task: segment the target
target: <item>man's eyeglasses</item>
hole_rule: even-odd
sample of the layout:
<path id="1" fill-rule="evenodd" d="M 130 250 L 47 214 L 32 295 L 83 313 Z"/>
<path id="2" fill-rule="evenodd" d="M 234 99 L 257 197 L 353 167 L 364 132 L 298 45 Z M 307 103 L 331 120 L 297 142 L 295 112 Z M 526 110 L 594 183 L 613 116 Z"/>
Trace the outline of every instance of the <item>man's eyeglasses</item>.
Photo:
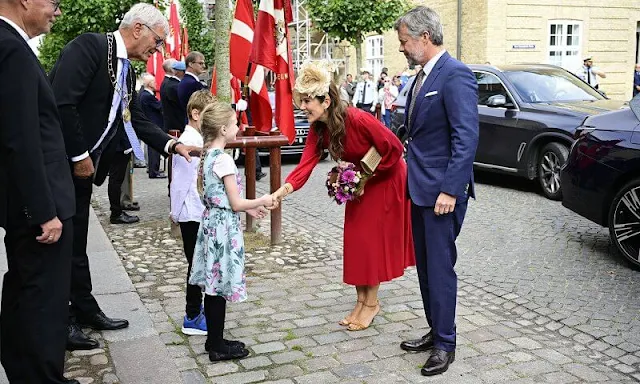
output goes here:
<path id="1" fill-rule="evenodd" d="M 62 0 L 50 0 L 51 3 L 54 7 L 54 12 L 58 10 L 60 6 Z"/>
<path id="2" fill-rule="evenodd" d="M 206 63 L 203 61 L 197 61 L 199 62 L 194 62 L 194 64 L 198 64 L 204 67 L 205 65 L 206 67 Z"/>
<path id="3" fill-rule="evenodd" d="M 146 27 L 155 35 L 155 38 L 156 48 L 159 48 L 164 45 L 164 39 L 163 39 L 150 27 L 146 24 L 142 24 Z"/>

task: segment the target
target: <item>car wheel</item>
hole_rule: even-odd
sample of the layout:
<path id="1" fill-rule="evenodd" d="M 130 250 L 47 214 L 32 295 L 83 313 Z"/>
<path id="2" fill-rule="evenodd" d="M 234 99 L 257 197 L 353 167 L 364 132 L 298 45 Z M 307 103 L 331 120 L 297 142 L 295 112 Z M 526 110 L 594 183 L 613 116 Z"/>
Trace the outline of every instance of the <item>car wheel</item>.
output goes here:
<path id="1" fill-rule="evenodd" d="M 640 268 L 640 179 L 635 179 L 624 186 L 615 196 L 611 204 L 609 212 L 609 229 L 611 241 L 615 244 L 620 253 L 636 268 Z"/>
<path id="2" fill-rule="evenodd" d="M 546 197 L 552 200 L 562 200 L 562 193 L 560 185 L 560 170 L 562 166 L 567 161 L 568 155 L 568 151 L 567 147 L 559 143 L 553 142 L 544 146 L 539 156 L 538 163 L 538 179 L 543 192 Z"/>

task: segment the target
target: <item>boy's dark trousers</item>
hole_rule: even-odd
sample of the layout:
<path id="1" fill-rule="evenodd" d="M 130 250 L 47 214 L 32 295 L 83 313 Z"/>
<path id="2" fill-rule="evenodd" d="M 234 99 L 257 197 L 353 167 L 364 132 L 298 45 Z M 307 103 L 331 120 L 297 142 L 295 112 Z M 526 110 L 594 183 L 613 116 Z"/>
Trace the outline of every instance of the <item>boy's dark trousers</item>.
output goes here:
<path id="1" fill-rule="evenodd" d="M 187 258 L 188 266 L 186 296 L 186 306 L 185 310 L 188 319 L 192 319 L 198 316 L 201 310 L 202 296 L 202 290 L 199 286 L 187 284 L 190 275 L 199 226 L 199 222 L 190 221 L 188 222 L 179 222 L 183 243 L 184 251 Z"/>

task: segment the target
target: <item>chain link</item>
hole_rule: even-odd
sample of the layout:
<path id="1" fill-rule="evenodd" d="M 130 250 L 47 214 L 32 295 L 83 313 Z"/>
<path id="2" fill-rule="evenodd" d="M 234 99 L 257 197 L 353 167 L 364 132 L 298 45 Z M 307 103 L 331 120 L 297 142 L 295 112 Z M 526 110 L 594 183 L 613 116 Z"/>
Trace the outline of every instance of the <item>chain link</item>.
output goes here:
<path id="1" fill-rule="evenodd" d="M 122 87 L 118 83 L 116 74 L 113 67 L 114 41 L 114 36 L 111 32 L 106 34 L 108 45 L 108 71 L 110 79 L 115 91 L 119 93 L 124 100 L 126 106 L 128 107 L 132 97 L 132 92 L 128 92 L 123 91 Z M 133 89 L 135 86 L 133 82 L 133 78 L 131 65 L 128 72 L 129 81 Z M 126 80 L 124 85 L 126 88 Z"/>

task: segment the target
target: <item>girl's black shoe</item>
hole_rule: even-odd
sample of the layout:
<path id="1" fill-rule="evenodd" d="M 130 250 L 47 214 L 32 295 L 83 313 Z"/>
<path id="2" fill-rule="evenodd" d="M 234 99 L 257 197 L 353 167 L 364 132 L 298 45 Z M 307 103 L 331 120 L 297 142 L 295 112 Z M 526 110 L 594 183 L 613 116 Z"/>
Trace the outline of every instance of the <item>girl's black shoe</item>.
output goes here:
<path id="1" fill-rule="evenodd" d="M 227 346 L 237 348 L 244 348 L 246 347 L 245 343 L 241 342 L 242 341 L 229 340 L 223 339 L 224 344 Z M 205 352 L 209 352 L 211 348 L 208 342 L 205 342 Z"/>
<path id="2" fill-rule="evenodd" d="M 241 359 L 249 355 L 249 351 L 245 348 L 239 347 L 231 347 L 226 345 L 218 350 L 213 350 L 209 351 L 209 358 L 211 362 L 221 361 L 228 360 Z"/>

